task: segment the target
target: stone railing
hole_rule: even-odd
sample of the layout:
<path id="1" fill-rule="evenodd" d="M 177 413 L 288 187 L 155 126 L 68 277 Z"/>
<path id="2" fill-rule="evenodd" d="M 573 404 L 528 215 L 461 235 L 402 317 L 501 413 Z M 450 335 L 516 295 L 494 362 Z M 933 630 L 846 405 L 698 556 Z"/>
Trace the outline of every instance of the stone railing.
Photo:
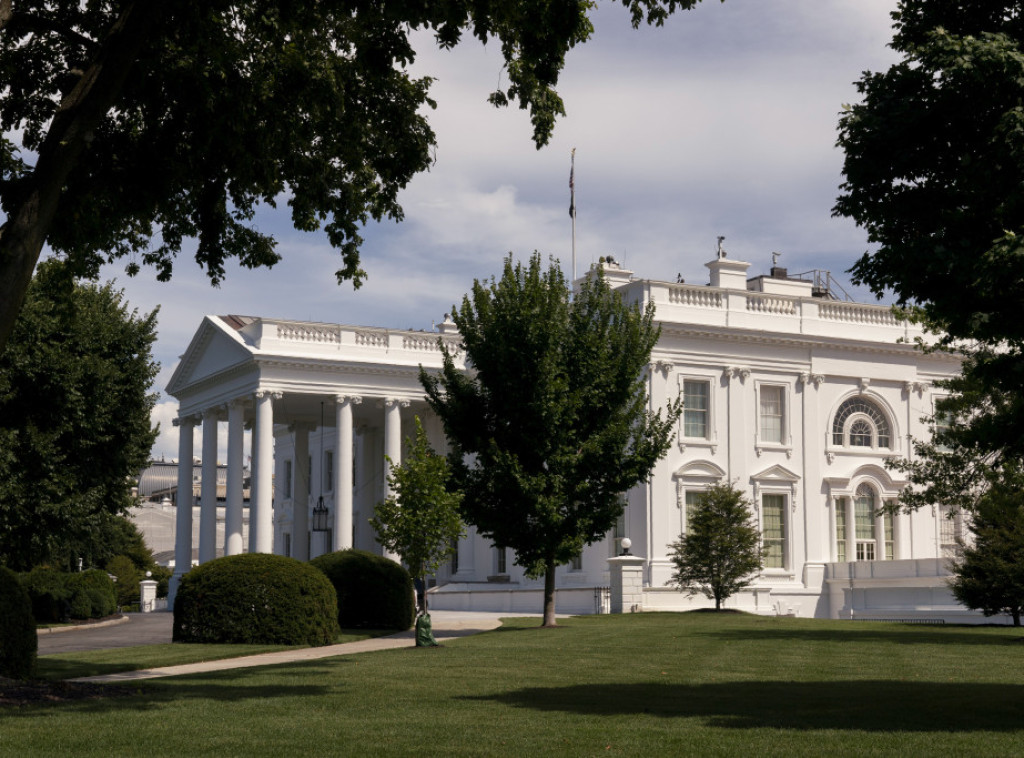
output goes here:
<path id="1" fill-rule="evenodd" d="M 819 308 L 820 319 L 850 323 L 888 326 L 896 326 L 901 325 L 890 309 L 884 306 L 843 302 L 821 301 Z"/>
<path id="2" fill-rule="evenodd" d="M 339 344 L 341 339 L 339 328 L 328 325 L 295 323 L 291 322 L 278 322 L 276 326 L 276 335 L 278 339 L 292 341 L 312 342 L 326 344 Z"/>
<path id="3" fill-rule="evenodd" d="M 798 311 L 798 301 L 792 298 L 775 295 L 752 292 L 747 292 L 746 309 L 751 312 L 784 315 L 796 315 Z"/>
<path id="4" fill-rule="evenodd" d="M 723 308 L 722 291 L 705 287 L 689 285 L 671 285 L 669 289 L 669 302 L 676 305 L 709 308 Z"/>
<path id="5" fill-rule="evenodd" d="M 360 330 L 354 332 L 355 344 L 361 346 L 387 348 L 390 346 L 389 332 L 381 330 Z"/>

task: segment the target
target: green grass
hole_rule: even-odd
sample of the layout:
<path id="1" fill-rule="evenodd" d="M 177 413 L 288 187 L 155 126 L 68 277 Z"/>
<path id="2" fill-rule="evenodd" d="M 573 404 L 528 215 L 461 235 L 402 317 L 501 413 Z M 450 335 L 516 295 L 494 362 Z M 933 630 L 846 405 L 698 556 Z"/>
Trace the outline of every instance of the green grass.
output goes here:
<path id="1" fill-rule="evenodd" d="M 535 619 L 515 619 L 496 632 L 465 638 L 436 649 L 400 649 L 291 664 L 158 680 L 140 684 L 135 696 L 0 711 L 0 755 L 166 756 L 491 756 L 560 755 L 835 756 L 1021 755 L 1024 751 L 1024 642 L 1020 631 L 1002 628 L 928 627 L 704 614 L 644 614 L 567 619 L 556 630 L 535 629 Z"/>
<path id="2" fill-rule="evenodd" d="M 249 645 L 168 643 L 133 647 L 83 651 L 42 656 L 37 659 L 36 678 L 50 681 L 171 666 L 272 652 L 289 648 L 284 645 Z M 336 638 L 336 644 L 352 642 L 393 633 L 393 630 L 359 630 L 355 631 L 344 631 Z"/>

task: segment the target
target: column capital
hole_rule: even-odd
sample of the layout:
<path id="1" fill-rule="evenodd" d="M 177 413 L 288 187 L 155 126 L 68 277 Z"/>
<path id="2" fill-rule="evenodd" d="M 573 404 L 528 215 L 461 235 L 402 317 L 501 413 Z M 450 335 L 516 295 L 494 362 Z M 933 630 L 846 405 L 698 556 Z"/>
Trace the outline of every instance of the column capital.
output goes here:
<path id="1" fill-rule="evenodd" d="M 335 400 L 336 404 L 341 405 L 349 404 L 350 405 L 360 405 L 363 399 L 361 396 L 355 395 L 348 395 L 340 394 L 335 396 Z"/>
<path id="2" fill-rule="evenodd" d="M 275 391 L 264 389 L 257 389 L 252 395 L 258 400 L 268 397 L 272 400 L 279 400 L 283 397 L 283 393 L 279 391 Z"/>
<path id="3" fill-rule="evenodd" d="M 201 419 L 199 415 L 195 414 L 186 414 L 172 419 L 172 425 L 175 427 L 180 427 L 183 425 L 195 426 Z"/>
<path id="4" fill-rule="evenodd" d="M 394 398 L 385 398 L 380 401 L 383 408 L 390 408 L 396 406 L 402 408 L 406 408 L 410 406 L 410 401 L 406 399 Z"/>
<path id="5" fill-rule="evenodd" d="M 241 397 L 230 400 L 227 404 L 229 409 L 234 408 L 246 408 L 251 407 L 251 400 L 247 397 Z"/>

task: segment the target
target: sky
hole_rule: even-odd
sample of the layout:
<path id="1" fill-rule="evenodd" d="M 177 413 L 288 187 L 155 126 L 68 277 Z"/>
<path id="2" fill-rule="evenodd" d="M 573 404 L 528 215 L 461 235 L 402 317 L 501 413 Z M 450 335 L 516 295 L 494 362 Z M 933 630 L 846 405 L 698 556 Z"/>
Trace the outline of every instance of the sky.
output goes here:
<path id="1" fill-rule="evenodd" d="M 177 457 L 176 401 L 163 392 L 181 356 L 205 314 L 234 314 L 400 328 L 431 329 L 477 280 L 499 274 L 506 254 L 525 260 L 534 250 L 558 259 L 564 271 L 572 271 L 568 181 L 571 149 L 575 148 L 577 267 L 581 274 L 601 256 L 610 254 L 641 278 L 704 283 L 721 234 L 729 257 L 751 262 L 750 275 L 767 273 L 774 251 L 791 273 L 824 268 L 848 285 L 847 270 L 869 246 L 863 229 L 830 215 L 841 181 L 842 152 L 835 146 L 839 111 L 858 99 L 855 84 L 864 70 L 882 71 L 897 59 L 889 47 L 895 0 L 704 0 L 696 9 L 675 14 L 662 28 L 632 29 L 625 8 L 603 0 L 594 14 L 594 38 L 570 52 L 558 88 L 567 110 L 547 148 L 535 149 L 526 112 L 489 106 L 485 96 L 503 82 L 500 48 L 467 39 L 453 51 L 437 51 L 428 35 L 421 36 L 414 73 L 436 77 L 431 92 L 439 107 L 428 116 L 437 137 L 436 164 L 402 191 L 405 220 L 367 226 L 361 260 L 369 278 L 358 291 L 334 279 L 341 260 L 322 234 L 292 231 L 286 205 L 258 213 L 256 225 L 276 235 L 283 261 L 270 270 L 248 271 L 229 264 L 224 284 L 214 289 L 187 253 L 179 257 L 171 283 L 157 283 L 152 269 L 128 279 L 120 262 L 104 268 L 103 279 L 116 279 L 130 305 L 145 313 L 160 305 L 154 358 L 162 365 L 154 388 L 161 393 L 152 417 L 162 429 L 152 453 L 156 459 Z M 873 300 L 865 290 L 846 286 L 859 301 Z"/>

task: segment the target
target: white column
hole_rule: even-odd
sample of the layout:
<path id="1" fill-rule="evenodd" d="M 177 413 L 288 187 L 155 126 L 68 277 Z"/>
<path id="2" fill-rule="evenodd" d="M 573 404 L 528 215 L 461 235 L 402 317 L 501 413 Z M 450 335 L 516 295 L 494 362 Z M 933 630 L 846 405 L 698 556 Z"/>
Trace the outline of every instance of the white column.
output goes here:
<path id="1" fill-rule="evenodd" d="M 201 503 L 199 541 L 199 562 L 204 563 L 216 557 L 216 530 L 217 456 L 218 410 L 208 408 L 203 414 Z"/>
<path id="2" fill-rule="evenodd" d="M 253 468 L 251 475 L 252 487 L 250 505 L 250 552 L 271 553 L 274 549 L 273 526 L 273 473 L 275 463 L 273 453 L 273 400 L 281 398 L 281 394 L 262 390 L 255 393 L 256 403 L 256 418 L 253 433 Z"/>
<path id="3" fill-rule="evenodd" d="M 292 506 L 293 510 L 292 527 L 292 557 L 304 561 L 309 561 L 309 529 L 308 518 L 310 487 L 309 441 L 310 425 L 296 422 L 293 429 L 294 437 L 294 481 Z"/>
<path id="4" fill-rule="evenodd" d="M 228 468 L 227 472 L 224 555 L 237 555 L 243 552 L 242 532 L 243 510 L 244 422 L 244 405 L 242 400 L 236 400 L 229 403 L 228 410 Z"/>
<path id="5" fill-rule="evenodd" d="M 176 498 L 175 571 L 169 583 L 168 596 L 168 605 L 172 610 L 177 588 L 183 575 L 191 568 L 192 542 L 193 474 L 195 417 L 185 416 L 174 420 L 173 424 L 179 428 L 178 472 Z"/>
<path id="6" fill-rule="evenodd" d="M 857 560 L 856 553 L 857 546 L 855 512 L 856 514 L 855 501 L 855 494 L 844 498 L 844 506 L 846 509 L 846 534 L 845 536 L 847 543 L 846 551 L 847 561 L 852 562 Z"/>
<path id="7" fill-rule="evenodd" d="M 402 460 L 401 413 L 401 408 L 408 407 L 409 401 L 390 398 L 384 400 L 385 411 L 384 446 L 386 458 L 384 468 L 385 475 L 384 494 L 385 499 L 392 494 L 390 485 L 387 480 L 393 467 L 401 465 Z M 400 560 L 397 554 L 384 550 L 382 555 L 396 561 Z"/>
<path id="8" fill-rule="evenodd" d="M 885 524 L 884 517 L 880 509 L 876 512 L 875 519 L 875 533 L 876 551 L 875 560 L 885 560 Z"/>
<path id="9" fill-rule="evenodd" d="M 337 441 L 334 462 L 335 512 L 333 542 L 333 550 L 352 549 L 353 543 L 353 406 L 361 403 L 361 397 L 339 395 L 336 399 L 336 427 Z"/>

